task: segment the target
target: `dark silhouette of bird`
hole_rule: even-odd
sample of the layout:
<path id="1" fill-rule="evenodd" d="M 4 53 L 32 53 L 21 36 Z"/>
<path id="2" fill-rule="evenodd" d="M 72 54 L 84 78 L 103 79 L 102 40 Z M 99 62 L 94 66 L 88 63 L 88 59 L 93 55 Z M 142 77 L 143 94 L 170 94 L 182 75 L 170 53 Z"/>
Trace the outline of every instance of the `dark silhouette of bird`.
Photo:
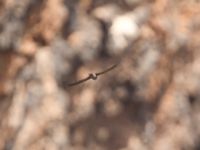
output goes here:
<path id="1" fill-rule="evenodd" d="M 99 76 L 108 72 L 112 70 L 117 67 L 119 63 L 117 64 L 116 64 L 100 72 L 96 73 L 91 73 L 88 75 L 89 76 L 85 78 L 75 82 L 68 84 L 68 86 L 74 86 L 82 83 L 87 81 L 88 80 L 93 79 L 91 80 L 96 80 L 98 77 Z"/>

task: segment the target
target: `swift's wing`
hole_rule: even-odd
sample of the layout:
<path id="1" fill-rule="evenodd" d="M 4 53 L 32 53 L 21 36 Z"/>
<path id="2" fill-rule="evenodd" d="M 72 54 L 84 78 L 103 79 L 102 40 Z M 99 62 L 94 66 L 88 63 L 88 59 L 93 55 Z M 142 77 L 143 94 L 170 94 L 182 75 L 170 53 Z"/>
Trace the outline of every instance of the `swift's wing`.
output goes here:
<path id="1" fill-rule="evenodd" d="M 103 71 L 96 73 L 97 76 L 101 75 L 110 71 L 115 68 L 119 65 L 119 64 L 120 63 L 116 64 L 110 67 Z"/>
<path id="2" fill-rule="evenodd" d="M 89 76 L 85 78 L 75 82 L 67 84 L 69 85 L 67 86 L 74 86 L 82 83 L 90 79 L 92 77 Z"/>

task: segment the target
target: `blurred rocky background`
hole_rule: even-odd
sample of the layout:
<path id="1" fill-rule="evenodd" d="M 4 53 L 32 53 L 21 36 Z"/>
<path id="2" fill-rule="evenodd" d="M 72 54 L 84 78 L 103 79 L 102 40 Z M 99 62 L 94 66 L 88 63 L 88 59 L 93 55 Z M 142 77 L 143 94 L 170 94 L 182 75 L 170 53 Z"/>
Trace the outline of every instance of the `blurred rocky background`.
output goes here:
<path id="1" fill-rule="evenodd" d="M 200 150 L 200 0 L 194 0 L 18 0 L 0 0 L 0 150 L 7 150 Z M 118 67 L 94 81 L 89 81 L 69 88 L 68 84 L 86 77 L 89 73 L 103 70 L 120 61 Z"/>

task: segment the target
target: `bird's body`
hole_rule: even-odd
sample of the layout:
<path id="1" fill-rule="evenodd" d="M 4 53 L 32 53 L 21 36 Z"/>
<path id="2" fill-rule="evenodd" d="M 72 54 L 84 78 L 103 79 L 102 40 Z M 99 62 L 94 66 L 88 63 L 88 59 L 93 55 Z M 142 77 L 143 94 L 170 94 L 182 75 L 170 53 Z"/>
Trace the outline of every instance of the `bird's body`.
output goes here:
<path id="1" fill-rule="evenodd" d="M 90 73 L 89 76 L 90 79 L 96 80 L 98 76 L 96 73 Z"/>
<path id="2" fill-rule="evenodd" d="M 88 75 L 89 76 L 85 78 L 80 80 L 73 83 L 68 84 L 68 86 L 72 86 L 80 84 L 90 79 L 95 80 L 99 77 L 97 76 L 99 76 L 110 71 L 119 65 L 117 64 L 114 65 L 103 71 L 96 73 L 91 73 Z"/>

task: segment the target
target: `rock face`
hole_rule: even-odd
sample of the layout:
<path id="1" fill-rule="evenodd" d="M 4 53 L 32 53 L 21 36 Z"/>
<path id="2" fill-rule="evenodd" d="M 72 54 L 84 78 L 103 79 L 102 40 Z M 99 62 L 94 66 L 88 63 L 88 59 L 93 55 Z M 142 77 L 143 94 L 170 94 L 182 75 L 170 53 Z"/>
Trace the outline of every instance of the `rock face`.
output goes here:
<path id="1" fill-rule="evenodd" d="M 125 0 L 84 0 L 80 1 L 70 0 L 23 0 L 17 1 L 5 0 L 0 2 L 0 134 L 0 149 L 29 150 L 51 149 L 56 150 L 62 149 L 83 150 L 163 150 L 200 149 L 200 66 L 200 2 L 190 0 L 175 1 L 163 0 L 151 1 Z M 115 69 L 93 80 L 71 87 L 67 85 L 84 78 L 91 74 L 104 70 L 116 63 L 120 63 Z"/>

